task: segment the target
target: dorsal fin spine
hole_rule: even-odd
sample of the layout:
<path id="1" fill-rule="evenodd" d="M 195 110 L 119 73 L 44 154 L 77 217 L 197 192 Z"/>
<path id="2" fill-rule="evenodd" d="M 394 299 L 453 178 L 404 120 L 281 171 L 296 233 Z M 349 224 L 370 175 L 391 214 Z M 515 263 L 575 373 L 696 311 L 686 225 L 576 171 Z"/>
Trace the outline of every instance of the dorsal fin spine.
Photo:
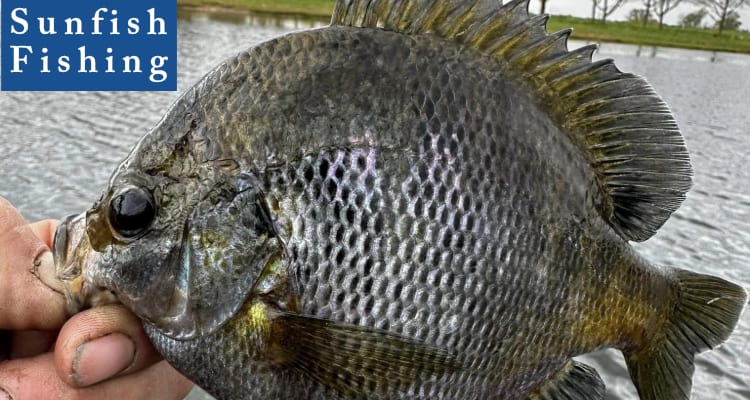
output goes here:
<path id="1" fill-rule="evenodd" d="M 487 19 L 486 21 L 480 22 L 480 27 L 474 27 L 466 38 L 466 43 L 472 43 L 477 49 L 486 49 L 493 38 L 497 37 L 495 32 L 503 32 L 510 28 L 509 25 L 510 21 L 505 18 L 498 18 L 496 19 Z"/>
<path id="2" fill-rule="evenodd" d="M 511 54 L 509 50 L 523 46 L 525 46 L 524 40 L 530 36 L 534 35 L 534 31 L 530 27 L 537 26 L 545 27 L 549 16 L 537 16 L 527 20 L 524 24 L 520 24 L 518 25 L 495 40 L 495 44 L 489 50 L 489 54 Z"/>
<path id="3" fill-rule="evenodd" d="M 438 29 L 440 23 L 443 23 L 452 12 L 452 10 L 447 7 L 438 7 L 426 8 L 423 12 L 422 16 L 416 20 L 418 26 L 426 27 L 428 32 L 436 32 Z M 450 4 L 450 2 L 446 2 L 442 4 Z"/>
<path id="4" fill-rule="evenodd" d="M 526 49 L 509 58 L 509 62 L 520 67 L 525 67 L 535 62 L 539 64 L 543 63 L 546 60 L 541 60 L 552 47 L 566 43 L 568 38 L 572 32 L 572 29 L 566 29 L 555 33 L 537 42 Z"/>
<path id="5" fill-rule="evenodd" d="M 533 69 L 534 74 L 538 75 L 546 79 L 548 77 L 560 71 L 565 71 L 569 66 L 584 62 L 588 63 L 591 59 L 598 46 L 595 44 L 591 44 L 571 51 L 554 56 L 547 62 L 538 66 Z"/>
<path id="6" fill-rule="evenodd" d="M 467 2 L 462 4 L 462 6 L 456 9 L 451 17 L 453 22 L 443 33 L 448 37 L 456 37 L 463 34 L 469 27 L 473 21 L 472 18 L 472 12 L 477 3 L 473 2 Z"/>
<path id="7" fill-rule="evenodd" d="M 530 67 L 530 74 L 537 77 L 537 79 L 543 82 L 546 82 L 552 79 L 552 77 L 558 75 L 569 67 L 578 63 L 582 63 L 582 60 L 590 60 L 592 55 L 596 51 L 597 45 L 593 44 L 556 56 L 551 56 L 549 60 L 535 67 Z"/>
<path id="8" fill-rule="evenodd" d="M 605 68 L 612 65 L 612 60 L 606 59 L 602 60 L 596 61 L 588 65 L 584 65 L 576 67 L 552 79 L 547 81 L 548 85 L 556 90 L 557 93 L 563 94 L 572 88 L 572 89 L 583 88 L 584 91 L 592 83 L 591 79 L 596 76 L 597 70 Z"/>
<path id="9" fill-rule="evenodd" d="M 580 150 L 592 169 L 603 196 L 596 196 L 600 214 L 619 235 L 628 240 L 642 241 L 653 235 L 683 200 L 690 185 L 691 168 L 684 141 L 668 108 L 644 80 L 618 70 L 610 60 L 591 62 L 596 46 L 588 46 L 572 51 L 567 50 L 568 30 L 549 35 L 546 31 L 546 16 L 528 17 L 529 0 L 515 0 L 504 5 L 498 0 L 337 0 L 331 25 L 380 28 L 405 34 L 429 34 L 477 51 L 498 61 L 498 73 L 514 74 L 517 79 L 536 95 L 539 105 L 548 112 L 550 117 Z"/>

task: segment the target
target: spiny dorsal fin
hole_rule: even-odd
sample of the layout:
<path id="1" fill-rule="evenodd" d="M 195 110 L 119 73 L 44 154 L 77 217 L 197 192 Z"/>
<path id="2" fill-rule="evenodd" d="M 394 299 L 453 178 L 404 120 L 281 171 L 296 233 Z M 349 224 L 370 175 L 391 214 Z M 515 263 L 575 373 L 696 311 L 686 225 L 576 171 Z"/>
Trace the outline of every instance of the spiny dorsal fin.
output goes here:
<path id="1" fill-rule="evenodd" d="M 619 71 L 611 60 L 591 62 L 596 46 L 588 46 L 572 51 L 567 50 L 568 30 L 549 35 L 546 31 L 546 17 L 529 17 L 527 0 L 517 0 L 504 5 L 498 0 L 339 0 L 334 9 L 332 25 L 379 28 L 409 34 L 431 34 L 457 42 L 503 60 L 538 97 L 553 119 L 582 151 L 596 174 L 600 190 L 605 194 L 599 212 L 620 235 L 628 240 L 643 241 L 652 236 L 681 204 L 690 185 L 692 171 L 684 140 L 668 107 L 644 79 Z"/>

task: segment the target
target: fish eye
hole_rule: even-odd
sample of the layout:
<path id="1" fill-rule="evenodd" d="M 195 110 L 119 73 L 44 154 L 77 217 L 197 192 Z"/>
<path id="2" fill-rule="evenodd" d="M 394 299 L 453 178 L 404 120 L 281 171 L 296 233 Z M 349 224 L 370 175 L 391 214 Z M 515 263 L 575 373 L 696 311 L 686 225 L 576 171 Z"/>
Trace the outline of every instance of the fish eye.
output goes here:
<path id="1" fill-rule="evenodd" d="M 133 238 L 145 232 L 151 225 L 156 216 L 156 212 L 153 199 L 151 193 L 139 187 L 131 187 L 117 194 L 111 201 L 109 207 L 109 216 L 110 224 L 115 231 L 124 238 Z"/>

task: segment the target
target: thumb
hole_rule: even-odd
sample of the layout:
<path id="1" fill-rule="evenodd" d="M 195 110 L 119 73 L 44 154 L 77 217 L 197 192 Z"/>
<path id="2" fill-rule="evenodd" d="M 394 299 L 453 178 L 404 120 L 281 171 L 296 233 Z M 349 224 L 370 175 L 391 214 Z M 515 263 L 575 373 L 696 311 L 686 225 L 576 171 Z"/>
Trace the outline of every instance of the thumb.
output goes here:
<path id="1" fill-rule="evenodd" d="M 60 327 L 66 319 L 63 294 L 43 282 L 41 277 L 54 277 L 55 269 L 49 247 L 55 225 L 55 221 L 45 221 L 29 226 L 20 214 L 7 200 L 0 198 L 0 329 L 11 330 L 54 330 Z"/>
<path id="2" fill-rule="evenodd" d="M 61 328 L 55 348 L 55 361 L 58 374 L 68 385 L 75 387 L 86 387 L 114 377 L 134 373 L 162 360 L 145 334 L 140 320 L 122 306 L 110 305 L 90 309 L 75 315 Z"/>

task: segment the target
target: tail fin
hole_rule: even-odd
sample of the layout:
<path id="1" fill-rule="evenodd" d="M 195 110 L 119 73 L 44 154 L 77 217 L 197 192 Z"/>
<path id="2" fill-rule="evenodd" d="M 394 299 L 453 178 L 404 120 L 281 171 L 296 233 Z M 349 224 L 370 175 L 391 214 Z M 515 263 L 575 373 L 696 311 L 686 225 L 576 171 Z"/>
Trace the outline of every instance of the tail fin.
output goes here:
<path id="1" fill-rule="evenodd" d="M 747 293 L 743 288 L 719 278 L 681 270 L 674 270 L 672 276 L 678 280 L 679 300 L 658 338 L 646 348 L 626 355 L 626 361 L 632 378 L 642 400 L 688 400 L 690 396 L 695 354 L 713 348 L 726 340 L 732 332 L 747 301 Z"/>

